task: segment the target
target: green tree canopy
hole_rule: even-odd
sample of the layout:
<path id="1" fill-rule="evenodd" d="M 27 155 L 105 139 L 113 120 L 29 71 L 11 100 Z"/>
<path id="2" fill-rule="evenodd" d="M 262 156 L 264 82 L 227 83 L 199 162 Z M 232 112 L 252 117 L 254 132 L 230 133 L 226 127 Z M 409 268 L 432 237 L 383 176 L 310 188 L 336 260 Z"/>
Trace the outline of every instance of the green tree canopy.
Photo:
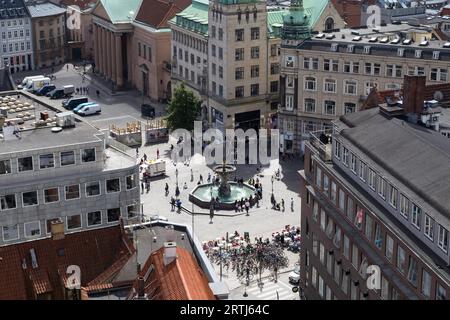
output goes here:
<path id="1" fill-rule="evenodd" d="M 199 99 L 194 95 L 192 91 L 186 90 L 184 84 L 181 84 L 181 86 L 175 90 L 174 95 L 169 105 L 168 110 L 167 123 L 168 129 L 172 131 L 178 129 L 185 129 L 191 132 L 194 128 L 194 121 L 197 120 L 199 114 L 201 109 L 201 103 Z"/>

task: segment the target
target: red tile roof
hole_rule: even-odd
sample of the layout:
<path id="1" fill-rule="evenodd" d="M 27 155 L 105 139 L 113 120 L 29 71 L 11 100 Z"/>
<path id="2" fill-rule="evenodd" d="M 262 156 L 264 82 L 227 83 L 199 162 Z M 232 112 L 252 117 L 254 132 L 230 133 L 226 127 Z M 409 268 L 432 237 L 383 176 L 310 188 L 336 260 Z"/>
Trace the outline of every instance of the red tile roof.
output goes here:
<path id="1" fill-rule="evenodd" d="M 207 279 L 194 257 L 186 250 L 177 246 L 177 259 L 166 266 L 164 264 L 164 247 L 154 252 L 149 258 L 141 271 L 140 276 L 144 278 L 145 284 L 145 292 L 149 299 L 156 300 L 214 300 L 216 299 L 210 287 Z M 137 292 L 138 288 L 138 280 L 136 280 L 129 298 Z M 153 265 L 153 269 L 145 280 L 145 276 Z"/>
<path id="2" fill-rule="evenodd" d="M 87 231 L 66 235 L 64 239 L 60 240 L 45 239 L 0 247 L 0 299 L 34 299 L 37 295 L 51 292 L 52 299 L 64 299 L 62 283 L 65 283 L 67 266 L 76 264 L 81 270 L 81 283 L 83 287 L 111 267 L 117 261 L 131 255 L 129 248 L 133 248 L 129 241 L 124 239 L 123 229 L 119 226 L 115 226 L 102 229 Z M 32 267 L 30 249 L 34 249 L 38 267 Z"/>
<path id="3" fill-rule="evenodd" d="M 143 1 L 137 15 L 136 16 L 135 20 L 141 22 L 150 26 L 156 29 L 164 28 L 168 28 L 167 22 L 171 19 L 177 14 L 182 11 L 189 6 L 192 2 L 192 0 L 143 0 Z"/>

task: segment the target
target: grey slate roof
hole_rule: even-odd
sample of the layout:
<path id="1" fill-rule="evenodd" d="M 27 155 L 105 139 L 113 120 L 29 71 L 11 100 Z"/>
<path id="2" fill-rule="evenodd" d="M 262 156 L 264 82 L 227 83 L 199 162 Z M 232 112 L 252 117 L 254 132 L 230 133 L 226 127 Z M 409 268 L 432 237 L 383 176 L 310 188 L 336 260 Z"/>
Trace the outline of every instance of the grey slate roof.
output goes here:
<path id="1" fill-rule="evenodd" d="M 48 3 L 42 3 L 38 4 L 30 5 L 27 6 L 29 11 L 32 18 L 36 18 L 43 17 L 58 15 L 62 14 L 66 12 L 66 9 L 60 7 L 52 3 L 46 2 Z"/>
<path id="2" fill-rule="evenodd" d="M 5 19 L 10 19 L 14 18 L 27 17 L 28 15 L 25 4 L 24 5 L 24 0 L 3 0 L 1 1 L 0 2 L 0 20 Z"/>
<path id="3" fill-rule="evenodd" d="M 393 176 L 417 194 L 443 215 L 450 219 L 450 139 L 444 137 L 439 133 L 420 126 L 411 124 L 396 118 L 388 119 L 379 113 L 377 108 L 341 117 L 341 121 L 351 127 L 341 131 L 341 135 L 353 143 L 363 152 L 375 161 Z"/>

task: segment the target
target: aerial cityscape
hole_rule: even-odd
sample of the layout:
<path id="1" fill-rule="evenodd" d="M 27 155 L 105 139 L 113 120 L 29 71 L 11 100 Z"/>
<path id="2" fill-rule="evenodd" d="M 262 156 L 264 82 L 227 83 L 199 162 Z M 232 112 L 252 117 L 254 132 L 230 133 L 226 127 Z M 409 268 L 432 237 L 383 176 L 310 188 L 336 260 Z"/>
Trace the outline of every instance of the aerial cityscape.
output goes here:
<path id="1" fill-rule="evenodd" d="M 206 307 L 184 304 L 172 312 L 183 316 L 203 315 L 217 320 L 220 314 L 269 316 L 270 301 L 288 300 L 294 307 L 310 300 L 450 300 L 450 0 L 0 0 L 0 300 L 153 300 L 204 301 Z M 224 302 L 236 305 L 228 311 L 211 307 Z"/>

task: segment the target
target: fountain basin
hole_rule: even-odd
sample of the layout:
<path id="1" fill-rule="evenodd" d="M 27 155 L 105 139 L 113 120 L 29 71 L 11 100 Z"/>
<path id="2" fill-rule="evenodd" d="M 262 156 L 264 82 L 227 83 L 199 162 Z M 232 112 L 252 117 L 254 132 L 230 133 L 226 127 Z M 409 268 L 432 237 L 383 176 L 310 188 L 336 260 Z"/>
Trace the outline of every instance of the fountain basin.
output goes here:
<path id="1" fill-rule="evenodd" d="M 256 202 L 255 194 L 256 190 L 255 188 L 247 184 L 240 185 L 234 182 L 229 182 L 230 194 L 222 197 L 219 193 L 220 186 L 212 184 L 199 185 L 193 190 L 189 196 L 189 201 L 190 201 L 201 208 L 206 209 L 210 209 L 211 201 L 211 190 L 212 192 L 212 196 L 215 200 L 215 198 L 219 197 L 219 202 L 216 206 L 216 209 L 225 210 L 235 210 L 235 200 L 247 199 L 251 196 L 253 197 L 251 205 L 253 206 Z"/>

